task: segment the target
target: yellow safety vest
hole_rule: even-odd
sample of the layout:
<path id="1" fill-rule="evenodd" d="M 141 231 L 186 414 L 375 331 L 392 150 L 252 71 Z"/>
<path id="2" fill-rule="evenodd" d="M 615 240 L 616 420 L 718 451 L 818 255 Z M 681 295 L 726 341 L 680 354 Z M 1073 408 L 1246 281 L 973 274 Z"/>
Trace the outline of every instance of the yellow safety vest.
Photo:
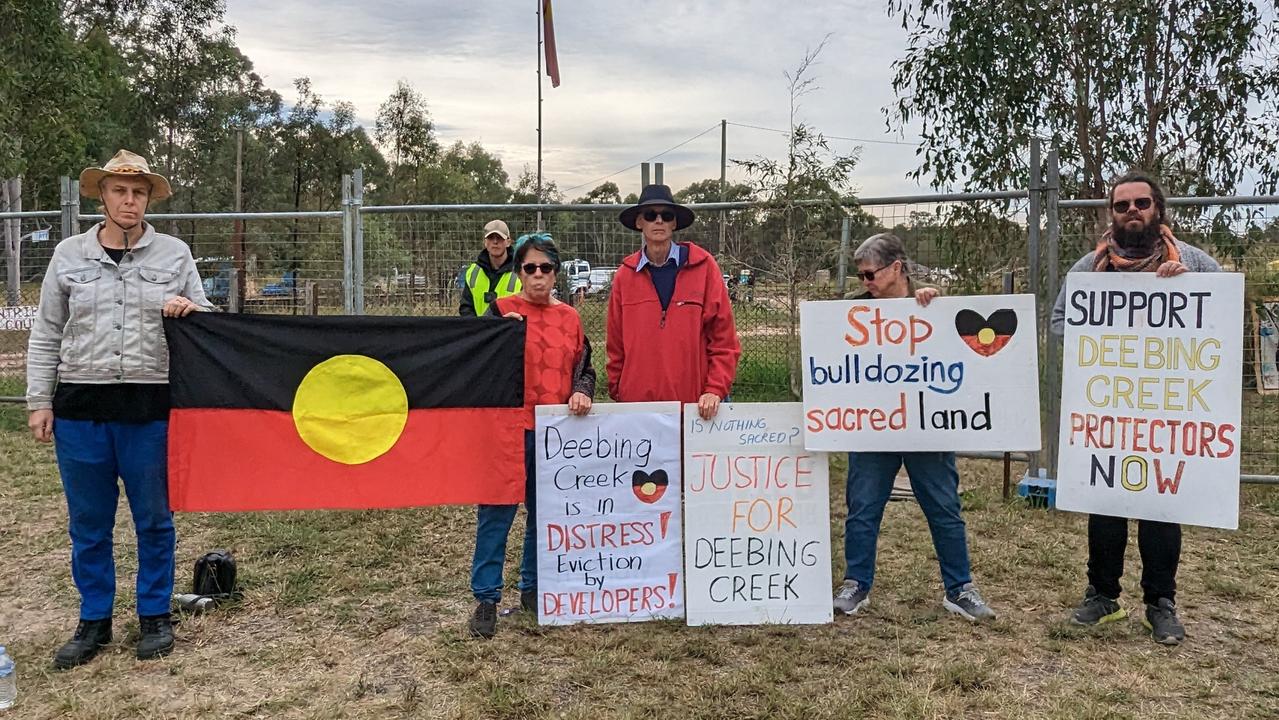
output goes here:
<path id="1" fill-rule="evenodd" d="M 465 271 L 466 287 L 471 294 L 477 317 L 487 314 L 490 303 L 485 297 L 490 291 L 489 277 L 478 263 L 471 263 Z M 515 272 L 507 272 L 499 276 L 495 293 L 493 299 L 513 295 L 521 291 L 521 284 Z"/>

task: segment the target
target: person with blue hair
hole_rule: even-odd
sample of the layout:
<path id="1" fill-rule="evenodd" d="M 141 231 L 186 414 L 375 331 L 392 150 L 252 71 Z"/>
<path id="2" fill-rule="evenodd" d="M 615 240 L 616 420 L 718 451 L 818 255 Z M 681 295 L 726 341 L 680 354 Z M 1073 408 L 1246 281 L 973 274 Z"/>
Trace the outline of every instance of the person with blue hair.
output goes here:
<path id="1" fill-rule="evenodd" d="M 590 411 L 597 377 L 591 363 L 591 347 L 576 309 L 552 296 L 560 263 L 558 250 L 550 234 L 538 233 L 521 236 L 515 246 L 513 266 L 519 274 L 519 293 L 493 300 L 487 315 L 526 323 L 524 366 L 525 390 L 525 505 L 527 517 L 519 582 L 520 604 L 513 612 L 537 610 L 537 560 L 534 444 L 535 406 L 567 403 L 571 413 L 582 416 Z M 495 633 L 503 582 L 503 569 L 507 540 L 519 506 L 513 505 L 479 505 L 477 513 L 477 530 L 471 577 L 472 591 L 477 603 L 469 623 L 469 630 L 474 637 L 491 638 Z"/>

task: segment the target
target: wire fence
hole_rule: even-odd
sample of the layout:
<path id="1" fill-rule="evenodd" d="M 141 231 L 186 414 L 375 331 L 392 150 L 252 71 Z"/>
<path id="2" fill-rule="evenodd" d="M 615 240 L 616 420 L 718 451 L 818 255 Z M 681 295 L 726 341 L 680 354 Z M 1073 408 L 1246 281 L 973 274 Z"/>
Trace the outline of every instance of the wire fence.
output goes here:
<path id="1" fill-rule="evenodd" d="M 838 209 L 817 205 L 788 209 L 732 202 L 694 207 L 699 221 L 679 235 L 715 253 L 732 301 L 743 353 L 732 395 L 737 401 L 785 400 L 797 398 L 798 300 L 836 298 L 861 288 L 851 271 L 851 250 L 868 235 L 888 229 L 904 239 L 919 278 L 955 294 L 1030 292 L 1037 296 L 1042 343 L 1045 467 L 1055 466 L 1060 356 L 1047 332 L 1047 315 L 1067 269 L 1097 241 L 1100 201 L 1056 200 L 1055 191 L 1030 191 L 861 199 L 857 205 Z M 456 315 L 461 297 L 460 271 L 482 251 L 482 227 L 493 218 L 506 221 L 515 236 L 542 227 L 555 238 L 566 270 L 560 273 L 560 296 L 576 305 L 594 345 L 602 349 L 610 284 L 623 258 L 639 248 L 639 234 L 622 227 L 616 217 L 623 206 L 437 206 L 363 207 L 353 191 L 339 212 L 151 215 L 156 228 L 190 243 L 209 298 L 224 309 L 248 313 L 422 315 Z M 1212 253 L 1226 269 L 1245 273 L 1249 303 L 1245 321 L 1243 473 L 1248 476 L 1279 477 L 1279 379 L 1275 343 L 1279 312 L 1279 198 L 1235 198 L 1222 200 L 1174 199 L 1173 227 L 1179 238 Z M 7 284 L 0 336 L 0 397 L 24 395 L 27 331 L 47 263 L 57 242 L 100 218 L 75 212 L 0 214 L 0 221 L 19 224 L 21 255 L 17 290 Z M 604 352 L 596 352 L 597 369 L 603 376 Z"/>

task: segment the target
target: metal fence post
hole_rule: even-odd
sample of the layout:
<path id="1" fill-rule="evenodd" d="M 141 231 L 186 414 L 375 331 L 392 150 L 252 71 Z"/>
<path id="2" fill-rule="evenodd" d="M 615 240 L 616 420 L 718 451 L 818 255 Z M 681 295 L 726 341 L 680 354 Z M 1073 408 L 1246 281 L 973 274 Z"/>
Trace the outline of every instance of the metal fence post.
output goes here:
<path id="1" fill-rule="evenodd" d="M 354 314 L 354 298 L 353 253 L 354 243 L 353 234 L 354 224 L 352 220 L 351 183 L 351 176 L 344 174 L 341 179 L 342 185 L 342 193 L 343 281 L 342 280 L 344 314 L 349 315 Z"/>
<path id="2" fill-rule="evenodd" d="M 1047 292 L 1046 313 L 1047 323 L 1051 323 L 1051 309 L 1059 290 L 1059 264 L 1061 233 L 1059 210 L 1060 191 L 1059 154 L 1054 148 L 1047 155 L 1047 178 L 1045 198 L 1047 237 Z M 1042 459 L 1050 477 L 1057 478 L 1061 378 L 1059 364 L 1059 339 L 1049 331 L 1046 335 L 1045 348 L 1046 365 L 1045 384 L 1047 391 L 1043 444 L 1044 448 Z"/>
<path id="3" fill-rule="evenodd" d="M 847 265 L 851 231 L 851 218 L 846 215 L 842 218 L 839 256 L 838 261 L 838 282 L 837 286 L 840 297 L 842 297 L 846 291 L 847 269 Z"/>
<path id="4" fill-rule="evenodd" d="M 364 244 L 362 208 L 363 200 L 363 167 L 358 167 L 353 170 L 351 183 L 352 189 L 350 217 L 351 216 L 353 244 L 353 258 L 354 312 L 361 315 L 365 313 L 364 292 L 365 287 L 364 268 Z"/>
<path id="5" fill-rule="evenodd" d="M 1030 145 L 1030 157 L 1028 199 L 1028 275 L 1030 293 L 1036 297 L 1041 316 L 1045 316 L 1042 300 L 1040 294 L 1042 269 L 1040 243 L 1043 180 L 1042 175 L 1041 142 L 1040 138 L 1032 138 Z M 1047 329 L 1041 325 L 1041 330 Z M 1047 337 L 1042 333 L 1040 337 Z"/>
<path id="6" fill-rule="evenodd" d="M 1040 243 L 1041 229 L 1043 180 L 1042 173 L 1042 140 L 1036 137 L 1030 141 L 1030 155 L 1027 220 L 1028 256 L 1028 289 L 1035 299 L 1038 347 L 1043 348 L 1045 343 L 1050 340 L 1050 334 L 1047 324 L 1048 306 L 1041 292 L 1042 286 L 1041 280 L 1042 264 Z M 1039 466 L 1039 452 L 1030 452 L 1029 472 L 1034 472 Z M 1040 405 L 1042 411 L 1047 398 L 1041 382 Z M 1046 429 L 1046 425 L 1041 419 L 1041 435 Z"/>
<path id="7" fill-rule="evenodd" d="M 61 209 L 61 235 L 63 239 L 79 234 L 79 208 L 78 189 L 69 176 L 60 176 Z"/>

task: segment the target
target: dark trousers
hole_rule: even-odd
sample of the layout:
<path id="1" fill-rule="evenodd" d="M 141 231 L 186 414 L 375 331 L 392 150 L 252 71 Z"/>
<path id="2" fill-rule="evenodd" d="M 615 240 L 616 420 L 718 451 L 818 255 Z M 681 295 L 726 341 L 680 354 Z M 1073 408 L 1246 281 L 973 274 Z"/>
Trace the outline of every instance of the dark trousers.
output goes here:
<path id="1" fill-rule="evenodd" d="M 1181 552 L 1182 530 L 1179 524 L 1138 519 L 1138 544 L 1143 566 L 1141 583 L 1145 604 L 1155 604 L 1161 598 L 1175 599 L 1175 578 Z M 1089 583 L 1102 595 L 1117 599 L 1121 593 L 1120 578 L 1123 573 L 1125 551 L 1128 539 L 1128 518 L 1090 514 L 1088 530 L 1089 549 L 1088 570 Z"/>

